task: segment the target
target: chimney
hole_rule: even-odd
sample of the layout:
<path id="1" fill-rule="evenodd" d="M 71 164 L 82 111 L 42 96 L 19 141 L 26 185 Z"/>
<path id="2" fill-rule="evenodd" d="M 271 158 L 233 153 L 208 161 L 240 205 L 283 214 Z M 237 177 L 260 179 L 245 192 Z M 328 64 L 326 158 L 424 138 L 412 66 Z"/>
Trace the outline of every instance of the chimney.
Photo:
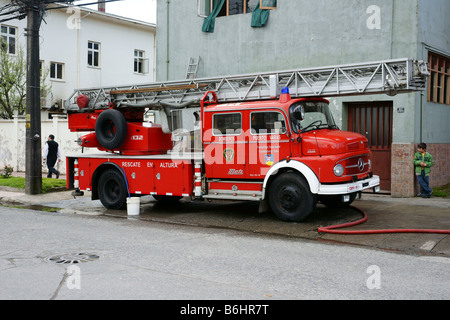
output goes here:
<path id="1" fill-rule="evenodd" d="M 99 0 L 98 3 L 98 11 L 104 12 L 106 11 L 105 8 L 105 3 L 104 1 L 106 0 Z"/>

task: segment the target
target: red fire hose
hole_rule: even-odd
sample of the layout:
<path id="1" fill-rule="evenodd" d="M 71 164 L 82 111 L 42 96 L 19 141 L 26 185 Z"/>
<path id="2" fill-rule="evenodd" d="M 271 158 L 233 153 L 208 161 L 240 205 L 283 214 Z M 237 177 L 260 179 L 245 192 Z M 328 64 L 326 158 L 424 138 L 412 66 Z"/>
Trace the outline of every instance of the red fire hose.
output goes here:
<path id="1" fill-rule="evenodd" d="M 338 229 L 354 226 L 366 222 L 368 218 L 365 212 L 355 207 L 349 207 L 359 212 L 363 215 L 363 218 L 357 221 L 333 226 L 317 228 L 319 233 L 342 234 L 352 235 L 361 234 L 374 234 L 397 233 L 422 233 L 445 234 L 450 234 L 450 230 L 423 229 L 390 229 L 368 230 L 335 230 Z"/>

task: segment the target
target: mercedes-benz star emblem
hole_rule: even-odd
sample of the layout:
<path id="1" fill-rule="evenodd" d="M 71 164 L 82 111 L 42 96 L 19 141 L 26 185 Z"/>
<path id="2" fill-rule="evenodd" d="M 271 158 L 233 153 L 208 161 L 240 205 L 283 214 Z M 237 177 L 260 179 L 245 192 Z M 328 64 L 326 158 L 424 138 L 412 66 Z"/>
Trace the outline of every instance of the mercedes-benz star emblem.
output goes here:
<path id="1" fill-rule="evenodd" d="M 358 163 L 358 167 L 359 171 L 363 171 L 364 169 L 364 162 L 362 158 L 359 158 Z"/>

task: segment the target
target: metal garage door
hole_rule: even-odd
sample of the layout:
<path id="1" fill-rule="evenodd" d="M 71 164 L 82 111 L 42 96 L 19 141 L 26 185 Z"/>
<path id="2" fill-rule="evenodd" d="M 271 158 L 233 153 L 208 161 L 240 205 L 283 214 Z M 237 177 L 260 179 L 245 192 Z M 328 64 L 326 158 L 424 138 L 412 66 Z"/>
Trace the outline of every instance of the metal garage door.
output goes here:
<path id="1" fill-rule="evenodd" d="M 359 133 L 367 137 L 372 154 L 373 169 L 373 173 L 380 176 L 380 185 L 382 190 L 391 190 L 391 150 L 393 126 L 393 102 L 389 101 L 385 102 L 380 102 L 349 103 L 348 116 L 348 130 Z"/>

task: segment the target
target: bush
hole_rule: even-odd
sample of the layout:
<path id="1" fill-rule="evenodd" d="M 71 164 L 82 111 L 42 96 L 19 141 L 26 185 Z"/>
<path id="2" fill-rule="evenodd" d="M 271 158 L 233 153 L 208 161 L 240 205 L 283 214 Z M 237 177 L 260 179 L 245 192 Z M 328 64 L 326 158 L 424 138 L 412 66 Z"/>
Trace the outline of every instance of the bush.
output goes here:
<path id="1" fill-rule="evenodd" d="M 13 171 L 13 167 L 7 165 L 6 164 L 4 168 L 1 172 L 1 176 L 5 179 L 10 178 Z"/>
<path id="2" fill-rule="evenodd" d="M 433 188 L 433 196 L 438 197 L 442 197 L 446 198 L 450 196 L 450 184 L 446 184 L 448 185 L 440 186 L 442 187 Z"/>

